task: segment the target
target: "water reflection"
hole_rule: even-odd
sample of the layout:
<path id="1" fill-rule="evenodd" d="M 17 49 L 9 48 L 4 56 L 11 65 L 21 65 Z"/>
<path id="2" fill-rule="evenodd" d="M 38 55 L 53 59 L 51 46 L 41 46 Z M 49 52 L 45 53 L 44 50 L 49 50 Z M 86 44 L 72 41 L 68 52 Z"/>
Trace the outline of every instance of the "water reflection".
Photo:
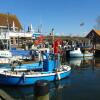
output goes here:
<path id="1" fill-rule="evenodd" d="M 16 86 L 18 87 L 12 86 L 0 86 L 0 100 L 39 100 L 37 99 L 38 97 L 36 98 L 34 94 L 34 86 L 18 86 L 20 87 Z M 62 100 L 62 90 L 66 87 L 70 86 L 70 82 L 69 78 L 64 79 L 59 81 L 51 82 L 49 84 L 49 95 L 48 93 L 49 100 Z M 42 100 L 42 97 L 39 97 L 39 99 L 40 100 Z"/>
<path id="2" fill-rule="evenodd" d="M 72 58 L 68 59 L 67 63 L 68 61 L 68 65 L 69 63 L 72 67 L 73 68 L 80 68 L 78 67 L 82 68 L 86 68 L 92 66 L 90 65 L 95 65 L 95 59 L 92 57 L 87 57 L 83 58 Z"/>
<path id="3" fill-rule="evenodd" d="M 0 86 L 0 98 L 2 98 L 4 100 L 27 100 L 28 98 L 28 100 L 33 98 L 33 94 L 32 96 L 33 92 L 33 86 L 24 86 L 20 87 L 10 86 Z"/>
<path id="4" fill-rule="evenodd" d="M 90 58 L 86 57 L 88 58 L 75 58 L 67 60 L 68 62 L 68 64 L 70 64 L 72 68 L 72 72 L 70 77 L 71 83 L 70 88 L 69 86 L 66 90 L 65 88 L 63 92 L 64 93 L 63 97 L 65 98 L 66 96 L 66 100 L 100 100 L 100 58 L 92 58 L 88 57 Z"/>
<path id="5" fill-rule="evenodd" d="M 69 77 L 59 81 L 54 82 L 50 82 L 49 87 L 49 94 L 47 95 L 49 98 L 49 100 L 80 100 L 100 100 L 100 58 L 94 58 L 89 57 L 85 58 L 75 58 L 67 60 L 67 62 L 64 62 L 71 65 L 72 69 L 71 75 Z M 10 100 L 37 100 L 34 95 L 34 86 L 28 86 L 18 87 L 14 87 L 0 86 L 0 97 L 1 99 Z"/>
<path id="6" fill-rule="evenodd" d="M 50 84 L 51 88 L 50 86 L 50 100 L 63 100 L 64 97 L 62 96 L 63 94 L 63 90 L 66 88 L 70 87 L 71 83 L 70 78 L 65 78 L 65 79 L 51 83 Z"/>

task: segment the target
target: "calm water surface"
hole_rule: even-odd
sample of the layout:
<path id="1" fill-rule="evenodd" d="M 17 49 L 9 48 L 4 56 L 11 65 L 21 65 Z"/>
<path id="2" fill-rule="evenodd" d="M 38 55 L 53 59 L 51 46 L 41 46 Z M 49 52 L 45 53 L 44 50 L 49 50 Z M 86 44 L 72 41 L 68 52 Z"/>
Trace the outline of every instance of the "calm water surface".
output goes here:
<path id="1" fill-rule="evenodd" d="M 69 77 L 62 80 L 61 81 L 51 82 L 49 86 L 50 86 L 50 90 L 48 95 L 46 96 L 50 99 L 48 100 L 100 100 L 100 58 L 88 58 L 82 59 L 84 58 L 81 58 L 77 59 L 70 59 L 65 62 L 66 63 L 70 65 L 71 65 L 72 70 L 71 73 Z M 0 86 L 0 100 L 5 100 L 2 98 L 5 98 L 7 100 L 36 100 L 36 97 L 34 95 L 34 86 L 15 87 L 1 86 Z"/>

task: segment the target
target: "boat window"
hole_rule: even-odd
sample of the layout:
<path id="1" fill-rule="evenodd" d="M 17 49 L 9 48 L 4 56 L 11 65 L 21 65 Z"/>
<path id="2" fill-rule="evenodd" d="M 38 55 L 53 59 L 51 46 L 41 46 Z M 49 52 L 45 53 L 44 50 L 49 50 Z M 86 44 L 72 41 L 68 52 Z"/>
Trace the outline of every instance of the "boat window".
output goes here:
<path id="1" fill-rule="evenodd" d="M 18 44 L 18 38 L 15 38 L 16 44 Z"/>
<path id="2" fill-rule="evenodd" d="M 77 50 L 77 48 L 74 49 Z"/>
<path id="3" fill-rule="evenodd" d="M 13 38 L 11 38 L 11 44 L 13 44 Z"/>

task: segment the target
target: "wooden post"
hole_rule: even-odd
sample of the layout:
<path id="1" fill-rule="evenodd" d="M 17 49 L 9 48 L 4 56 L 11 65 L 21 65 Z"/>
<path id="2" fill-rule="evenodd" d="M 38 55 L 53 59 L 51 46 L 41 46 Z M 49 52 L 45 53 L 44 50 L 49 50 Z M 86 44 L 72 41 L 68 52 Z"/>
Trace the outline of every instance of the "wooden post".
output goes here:
<path id="1" fill-rule="evenodd" d="M 35 94 L 36 100 L 49 100 L 49 82 L 45 80 L 38 80 L 35 84 L 34 90 Z"/>

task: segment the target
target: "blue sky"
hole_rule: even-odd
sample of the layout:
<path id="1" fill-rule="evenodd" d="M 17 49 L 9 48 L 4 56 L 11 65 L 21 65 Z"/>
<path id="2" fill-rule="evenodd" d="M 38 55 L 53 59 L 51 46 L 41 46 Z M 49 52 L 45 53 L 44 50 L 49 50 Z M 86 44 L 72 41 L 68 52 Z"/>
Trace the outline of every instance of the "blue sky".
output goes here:
<path id="1" fill-rule="evenodd" d="M 42 24 L 42 32 L 46 33 L 46 34 L 50 32 L 52 28 L 56 29 L 54 30 L 56 34 L 74 35 L 82 35 L 86 32 L 88 33 L 93 27 L 96 23 L 95 21 L 98 15 L 99 17 L 100 15 L 100 0 L 0 0 L 0 13 L 6 13 L 15 14 L 21 22 L 22 26 L 26 28 L 24 29 L 27 29 L 28 25 L 32 24 L 35 29 Z M 81 23 L 84 22 L 84 26 L 81 26 L 80 28 L 80 23 Z"/>

